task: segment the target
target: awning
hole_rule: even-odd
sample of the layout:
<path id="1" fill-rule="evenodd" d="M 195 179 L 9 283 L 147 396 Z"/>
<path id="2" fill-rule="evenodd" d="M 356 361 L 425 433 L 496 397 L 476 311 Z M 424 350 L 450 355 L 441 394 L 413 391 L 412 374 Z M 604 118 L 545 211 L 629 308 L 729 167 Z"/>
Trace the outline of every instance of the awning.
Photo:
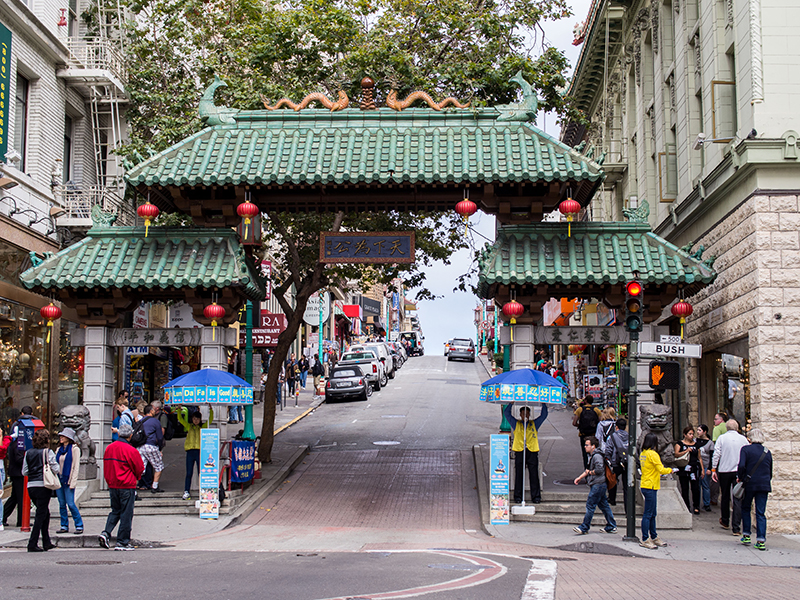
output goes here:
<path id="1" fill-rule="evenodd" d="M 361 319 L 362 317 L 362 307 L 359 305 L 343 305 L 343 311 L 346 316 L 350 318 L 354 318 Z"/>

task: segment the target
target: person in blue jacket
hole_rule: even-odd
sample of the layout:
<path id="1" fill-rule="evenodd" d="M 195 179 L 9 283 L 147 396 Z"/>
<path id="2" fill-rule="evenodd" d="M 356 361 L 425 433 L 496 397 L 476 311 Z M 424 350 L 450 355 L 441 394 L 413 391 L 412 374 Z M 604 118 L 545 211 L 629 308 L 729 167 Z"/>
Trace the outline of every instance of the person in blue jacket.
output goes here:
<path id="1" fill-rule="evenodd" d="M 765 550 L 767 522 L 766 515 L 766 507 L 768 495 L 771 491 L 771 481 L 773 473 L 773 459 L 770 451 L 764 447 L 765 437 L 760 429 L 754 428 L 747 434 L 751 444 L 741 448 L 737 473 L 737 480 L 744 483 L 744 495 L 742 499 L 742 531 L 741 544 L 750 545 L 751 539 L 751 505 L 755 503 L 756 523 L 756 541 L 753 547 L 759 550 Z"/>
<path id="2" fill-rule="evenodd" d="M 512 405 L 507 403 L 504 407 L 504 415 L 514 431 L 512 442 L 512 449 L 515 453 L 514 503 L 521 503 L 524 495 L 524 476 L 523 459 L 528 470 L 532 504 L 537 504 L 541 502 L 541 491 L 538 473 L 538 457 L 539 451 L 538 430 L 546 419 L 548 414 L 548 406 L 542 403 L 540 416 L 531 422 L 531 408 L 524 405 L 520 410 L 520 416 L 517 420 L 512 413 Z"/>

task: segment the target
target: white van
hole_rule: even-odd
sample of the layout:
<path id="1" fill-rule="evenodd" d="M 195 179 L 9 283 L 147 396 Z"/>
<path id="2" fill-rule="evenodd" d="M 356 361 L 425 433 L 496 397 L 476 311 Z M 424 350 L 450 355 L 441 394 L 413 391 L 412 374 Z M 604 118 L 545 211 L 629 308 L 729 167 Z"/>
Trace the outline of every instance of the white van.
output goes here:
<path id="1" fill-rule="evenodd" d="M 399 339 L 401 342 L 406 340 L 410 342 L 411 346 L 410 354 L 418 356 L 424 355 L 424 348 L 423 344 L 424 338 L 419 331 L 407 331 L 399 333 Z"/>

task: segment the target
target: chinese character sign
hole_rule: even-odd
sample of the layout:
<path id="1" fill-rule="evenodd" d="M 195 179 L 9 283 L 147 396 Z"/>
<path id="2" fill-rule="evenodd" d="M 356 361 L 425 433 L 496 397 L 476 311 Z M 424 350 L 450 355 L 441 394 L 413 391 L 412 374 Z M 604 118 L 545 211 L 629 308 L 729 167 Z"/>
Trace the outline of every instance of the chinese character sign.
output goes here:
<path id="1" fill-rule="evenodd" d="M 231 473 L 231 481 L 238 483 L 248 482 L 253 478 L 255 462 L 255 442 L 246 440 L 232 440 Z"/>
<path id="2" fill-rule="evenodd" d="M 407 232 L 322 232 L 320 239 L 320 262 L 327 263 L 378 263 L 387 264 L 414 263 L 415 231 Z"/>
<path id="3" fill-rule="evenodd" d="M 0 22 L 0 159 L 5 160 L 5 156 L 8 148 L 8 140 L 10 101 L 9 93 L 10 87 L 11 57 L 12 32 Z"/>
<path id="4" fill-rule="evenodd" d="M 489 464 L 490 494 L 490 521 L 492 525 L 503 524 L 509 524 L 509 461 L 509 435 L 490 435 L 490 460 Z"/>
<path id="5" fill-rule="evenodd" d="M 219 429 L 201 429 L 200 468 L 199 484 L 200 490 L 200 519 L 216 519 L 219 515 L 219 462 L 220 446 Z"/>

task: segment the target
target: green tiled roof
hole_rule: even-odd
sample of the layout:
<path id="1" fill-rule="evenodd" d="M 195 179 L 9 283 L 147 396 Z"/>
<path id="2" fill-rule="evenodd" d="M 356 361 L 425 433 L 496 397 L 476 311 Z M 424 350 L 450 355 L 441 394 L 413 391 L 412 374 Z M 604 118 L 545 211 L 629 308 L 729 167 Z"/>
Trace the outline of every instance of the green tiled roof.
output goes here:
<path id="1" fill-rule="evenodd" d="M 631 280 L 634 271 L 638 271 L 640 280 L 646 285 L 675 285 L 693 293 L 714 281 L 716 274 L 710 266 L 691 256 L 653 233 L 647 223 L 573 223 L 571 237 L 567 237 L 567 222 L 550 222 L 527 226 L 504 227 L 499 230 L 495 244 L 486 248 L 479 258 L 479 295 L 487 298 L 492 286 L 514 284 L 546 285 L 555 287 L 621 284 Z"/>
<path id="2" fill-rule="evenodd" d="M 200 186 L 256 184 L 300 185 L 307 184 L 433 183 L 550 182 L 593 182 L 599 185 L 604 176 L 600 165 L 527 123 L 496 120 L 501 113 L 495 108 L 436 111 L 418 108 L 398 112 L 385 108 L 368 111 L 353 108 L 335 112 L 318 109 L 239 112 L 234 123 L 213 126 L 199 132 L 129 169 L 125 177 L 132 186 Z"/>
<path id="3" fill-rule="evenodd" d="M 56 290 L 86 288 L 106 289 L 127 288 L 133 290 L 162 290 L 184 288 L 237 288 L 241 295 L 253 301 L 262 300 L 265 296 L 265 287 L 251 261 L 246 256 L 233 229 L 196 229 L 177 227 L 150 227 L 147 239 L 144 227 L 92 227 L 84 239 L 54 255 L 47 255 L 44 261 L 21 274 L 20 279 L 25 288 L 47 294 Z"/>

